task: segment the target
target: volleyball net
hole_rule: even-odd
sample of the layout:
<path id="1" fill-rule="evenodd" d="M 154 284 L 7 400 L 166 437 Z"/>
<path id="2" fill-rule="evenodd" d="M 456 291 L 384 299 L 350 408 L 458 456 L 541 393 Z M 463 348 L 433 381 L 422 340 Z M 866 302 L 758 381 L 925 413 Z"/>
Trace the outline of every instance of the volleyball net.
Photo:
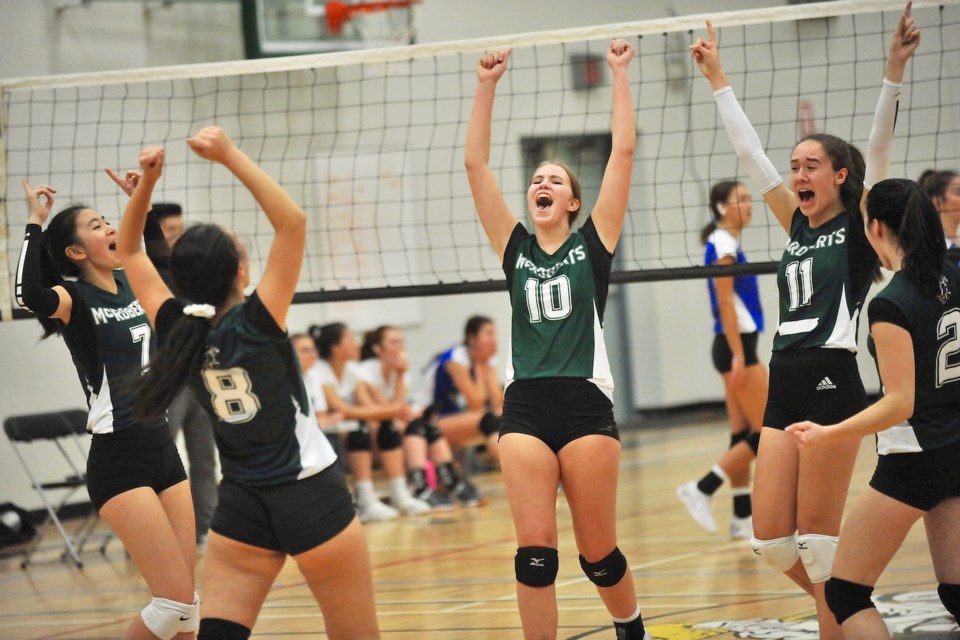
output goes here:
<path id="1" fill-rule="evenodd" d="M 512 47 L 511 65 L 497 88 L 490 161 L 510 206 L 519 219 L 527 221 L 525 191 L 534 167 L 543 159 L 560 158 L 578 171 L 584 186 L 584 212 L 591 210 L 607 157 L 612 94 L 605 54 L 610 38 L 625 37 L 638 49 L 629 71 L 639 133 L 628 213 L 617 255 L 615 282 L 704 277 L 718 272 L 702 266 L 701 228 L 710 220 L 706 202 L 712 183 L 732 178 L 747 181 L 719 120 L 710 88 L 689 57 L 688 45 L 705 33 L 704 20 L 711 17 L 717 29 L 721 59 L 739 98 L 773 162 L 787 176 L 790 152 L 800 134 L 822 130 L 865 146 L 878 94 L 889 38 L 903 7 L 899 0 L 833 2 L 674 18 L 468 41 L 236 62 L 15 80 L 1 83 L 0 227 L 4 232 L 0 312 L 11 318 L 10 287 L 27 215 L 20 184 L 23 178 L 58 188 L 58 206 L 81 201 L 117 222 L 127 200 L 103 169 L 135 169 L 139 150 L 152 144 L 166 147 L 165 173 L 155 192 L 155 201 L 181 203 L 188 222 L 213 221 L 234 229 L 248 245 L 254 282 L 265 259 L 273 231 L 243 186 L 224 169 L 190 153 L 184 140 L 203 126 L 216 123 L 300 202 L 308 213 L 308 247 L 295 301 L 311 302 L 484 291 L 504 288 L 502 271 L 477 220 L 463 166 L 463 145 L 476 82 L 475 66 L 482 51 Z M 922 45 L 908 69 L 892 153 L 890 175 L 916 178 L 925 168 L 960 169 L 960 0 L 935 3 L 915 1 L 913 14 L 922 30 Z M 755 193 L 754 221 L 741 238 L 755 272 L 770 271 L 786 239 Z"/>

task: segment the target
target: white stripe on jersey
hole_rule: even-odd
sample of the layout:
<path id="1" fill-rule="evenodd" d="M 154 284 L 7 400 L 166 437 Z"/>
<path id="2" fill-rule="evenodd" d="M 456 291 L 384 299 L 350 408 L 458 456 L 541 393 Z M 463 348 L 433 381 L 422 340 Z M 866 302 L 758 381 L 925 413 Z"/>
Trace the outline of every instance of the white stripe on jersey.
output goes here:
<path id="1" fill-rule="evenodd" d="M 877 433 L 877 451 L 878 455 L 921 452 L 922 449 L 919 443 L 913 426 L 905 421 L 899 425 L 893 426 L 886 430 Z"/>

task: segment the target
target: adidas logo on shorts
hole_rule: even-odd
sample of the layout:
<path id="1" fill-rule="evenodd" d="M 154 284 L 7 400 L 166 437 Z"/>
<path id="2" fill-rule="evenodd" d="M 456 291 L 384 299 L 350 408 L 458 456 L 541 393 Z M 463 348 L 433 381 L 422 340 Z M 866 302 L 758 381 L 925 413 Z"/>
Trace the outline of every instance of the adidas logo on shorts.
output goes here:
<path id="1" fill-rule="evenodd" d="M 836 389 L 837 387 L 830 379 L 829 377 L 824 377 L 818 384 L 816 388 L 817 391 Z"/>

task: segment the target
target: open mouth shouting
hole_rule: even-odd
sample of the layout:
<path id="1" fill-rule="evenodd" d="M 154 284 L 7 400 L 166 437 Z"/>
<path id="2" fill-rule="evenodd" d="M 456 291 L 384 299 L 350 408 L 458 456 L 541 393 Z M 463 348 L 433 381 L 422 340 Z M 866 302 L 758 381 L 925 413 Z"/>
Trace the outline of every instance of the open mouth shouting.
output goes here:
<path id="1" fill-rule="evenodd" d="M 537 194 L 535 201 L 536 206 L 537 210 L 542 212 L 548 210 L 553 203 L 553 199 L 547 192 L 542 192 Z"/>

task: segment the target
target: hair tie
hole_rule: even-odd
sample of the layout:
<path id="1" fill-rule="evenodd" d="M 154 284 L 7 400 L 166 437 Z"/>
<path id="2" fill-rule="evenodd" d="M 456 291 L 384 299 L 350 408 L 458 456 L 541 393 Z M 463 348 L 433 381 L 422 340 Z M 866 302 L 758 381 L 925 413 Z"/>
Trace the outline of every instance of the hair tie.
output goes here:
<path id="1" fill-rule="evenodd" d="M 207 304 L 191 304 L 183 307 L 183 314 L 189 316 L 208 319 L 212 319 L 216 314 L 216 310 L 214 306 Z"/>

